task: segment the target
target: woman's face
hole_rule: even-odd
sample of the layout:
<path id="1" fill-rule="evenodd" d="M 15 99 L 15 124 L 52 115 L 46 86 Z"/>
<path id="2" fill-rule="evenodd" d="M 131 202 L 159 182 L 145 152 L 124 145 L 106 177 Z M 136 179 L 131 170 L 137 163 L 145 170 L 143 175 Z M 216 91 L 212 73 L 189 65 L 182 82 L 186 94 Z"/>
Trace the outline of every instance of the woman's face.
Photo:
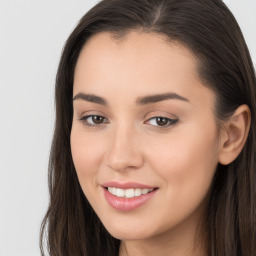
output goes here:
<path id="1" fill-rule="evenodd" d="M 214 113 L 214 93 L 202 84 L 196 69 L 196 61 L 191 52 L 179 43 L 168 43 L 158 34 L 133 32 L 128 33 L 126 37 L 116 40 L 107 32 L 97 34 L 90 38 L 81 52 L 75 70 L 73 96 L 74 114 L 71 135 L 71 147 L 73 160 L 83 192 L 106 228 L 116 238 L 127 240 L 145 239 L 165 234 L 176 234 L 193 233 L 198 222 L 202 217 L 208 193 L 218 161 L 219 153 L 218 133 Z"/>

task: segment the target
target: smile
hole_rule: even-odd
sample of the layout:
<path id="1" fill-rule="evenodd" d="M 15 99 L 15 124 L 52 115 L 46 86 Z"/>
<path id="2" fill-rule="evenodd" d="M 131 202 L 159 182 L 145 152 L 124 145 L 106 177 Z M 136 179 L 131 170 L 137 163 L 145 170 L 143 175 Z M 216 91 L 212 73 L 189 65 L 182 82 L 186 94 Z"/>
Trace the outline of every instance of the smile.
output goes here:
<path id="1" fill-rule="evenodd" d="M 122 211 L 130 211 L 140 207 L 150 200 L 156 193 L 158 190 L 158 188 L 156 188 L 136 183 L 121 183 L 112 182 L 105 184 L 102 186 L 105 199 L 111 207 L 117 210 Z"/>

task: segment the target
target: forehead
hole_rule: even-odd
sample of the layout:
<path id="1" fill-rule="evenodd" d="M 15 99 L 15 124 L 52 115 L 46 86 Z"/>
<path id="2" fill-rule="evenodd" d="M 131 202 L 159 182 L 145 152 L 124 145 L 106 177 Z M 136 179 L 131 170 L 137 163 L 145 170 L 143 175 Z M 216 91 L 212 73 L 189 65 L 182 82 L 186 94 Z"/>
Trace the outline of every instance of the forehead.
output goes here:
<path id="1" fill-rule="evenodd" d="M 179 63 L 176 63 L 176 67 L 179 64 L 189 68 L 193 71 L 195 71 L 196 63 L 196 59 L 193 53 L 180 43 L 175 41 L 172 41 L 165 36 L 160 34 L 143 32 L 134 30 L 120 37 L 115 36 L 115 34 L 108 32 L 102 32 L 94 35 L 87 41 L 82 50 L 78 59 L 77 68 L 81 64 L 88 64 L 85 62 L 97 62 L 98 60 L 105 61 L 108 63 L 118 60 L 125 64 L 132 63 L 134 61 L 149 65 L 156 61 L 161 62 L 167 66 L 171 64 L 170 60 L 179 57 Z M 97 66 L 99 67 L 99 61 Z"/>
<path id="2" fill-rule="evenodd" d="M 110 32 L 102 32 L 92 36 L 85 44 L 79 56 L 75 70 L 74 85 L 74 94 L 83 91 L 89 91 L 90 93 L 107 95 L 113 93 L 127 99 L 131 96 L 137 94 L 137 96 L 167 92 L 171 91 L 181 95 L 187 98 L 193 93 L 197 97 L 201 97 L 202 90 L 206 90 L 206 88 L 201 82 L 197 70 L 197 60 L 193 53 L 180 43 L 169 41 L 162 35 L 137 31 L 131 31 L 120 39 L 116 39 Z"/>

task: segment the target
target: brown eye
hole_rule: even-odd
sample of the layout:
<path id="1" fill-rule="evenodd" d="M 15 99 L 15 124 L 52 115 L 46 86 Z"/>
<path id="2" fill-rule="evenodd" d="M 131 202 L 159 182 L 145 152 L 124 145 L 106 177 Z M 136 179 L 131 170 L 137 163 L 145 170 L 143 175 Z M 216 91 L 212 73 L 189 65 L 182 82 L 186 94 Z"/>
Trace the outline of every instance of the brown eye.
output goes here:
<path id="1" fill-rule="evenodd" d="M 156 119 L 156 123 L 160 126 L 164 126 L 168 124 L 168 119 L 161 117 L 157 117 Z"/>
<path id="2" fill-rule="evenodd" d="M 159 127 L 168 127 L 177 123 L 178 121 L 178 119 L 172 119 L 164 117 L 158 116 L 160 117 L 154 117 L 150 119 L 149 119 L 148 123 L 154 126 Z"/>
<path id="3" fill-rule="evenodd" d="M 102 116 L 94 115 L 87 115 L 89 116 L 85 116 L 80 119 L 80 121 L 86 125 L 87 126 L 91 126 L 91 127 L 95 126 L 99 126 L 105 123 L 107 119 Z"/>
<path id="4" fill-rule="evenodd" d="M 92 119 L 93 123 L 98 124 L 99 124 L 103 123 L 104 119 L 102 116 L 98 116 L 94 115 L 96 116 L 92 116 Z"/>

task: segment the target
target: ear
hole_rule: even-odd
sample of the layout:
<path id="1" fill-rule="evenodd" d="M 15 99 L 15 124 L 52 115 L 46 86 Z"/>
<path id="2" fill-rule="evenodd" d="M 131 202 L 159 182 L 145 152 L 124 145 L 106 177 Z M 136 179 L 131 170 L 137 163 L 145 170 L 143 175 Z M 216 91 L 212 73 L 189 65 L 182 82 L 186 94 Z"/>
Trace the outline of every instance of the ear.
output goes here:
<path id="1" fill-rule="evenodd" d="M 236 159 L 242 150 L 247 139 L 250 127 L 251 121 L 251 115 L 249 107 L 246 105 L 240 105 L 236 110 L 232 116 L 224 123 L 224 128 L 221 134 L 220 144 L 219 163 L 224 165 L 228 165 Z"/>

